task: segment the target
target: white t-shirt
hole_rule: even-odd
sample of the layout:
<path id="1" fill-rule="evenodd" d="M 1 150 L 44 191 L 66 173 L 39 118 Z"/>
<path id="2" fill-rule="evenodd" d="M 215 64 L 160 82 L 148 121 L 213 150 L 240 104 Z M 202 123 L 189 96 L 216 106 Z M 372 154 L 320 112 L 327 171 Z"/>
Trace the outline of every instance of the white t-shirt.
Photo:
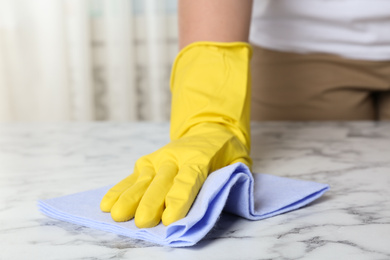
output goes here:
<path id="1" fill-rule="evenodd" d="M 347 58 L 369 60 L 390 60 L 390 0 L 255 0 L 253 10 L 250 39 L 253 44 L 276 50 L 304 53 L 311 53 L 315 52 L 336 54 Z"/>

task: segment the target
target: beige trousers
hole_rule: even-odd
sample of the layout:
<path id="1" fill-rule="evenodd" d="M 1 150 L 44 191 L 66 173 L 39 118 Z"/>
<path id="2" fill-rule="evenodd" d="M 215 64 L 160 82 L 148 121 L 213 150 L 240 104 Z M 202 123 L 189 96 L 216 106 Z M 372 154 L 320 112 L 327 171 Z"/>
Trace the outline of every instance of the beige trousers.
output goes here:
<path id="1" fill-rule="evenodd" d="M 369 61 L 348 59 L 328 54 L 300 54 L 270 50 L 253 45 L 254 51 L 252 62 L 252 121 L 279 120 L 390 120 L 390 61 Z"/>

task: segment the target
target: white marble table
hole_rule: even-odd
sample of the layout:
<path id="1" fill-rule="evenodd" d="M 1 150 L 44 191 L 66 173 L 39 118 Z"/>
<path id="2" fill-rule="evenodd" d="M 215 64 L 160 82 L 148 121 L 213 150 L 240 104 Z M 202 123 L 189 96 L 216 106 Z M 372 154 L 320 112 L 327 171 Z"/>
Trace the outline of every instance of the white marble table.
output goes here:
<path id="1" fill-rule="evenodd" d="M 173 249 L 51 219 L 43 215 L 37 210 L 36 201 L 95 188 L 113 183 L 130 173 L 137 158 L 158 148 L 168 141 L 168 123 L 133 123 L 39 124 L 4 124 L 0 126 L 0 259 L 223 259 L 390 259 L 390 123 L 274 123 L 252 124 L 254 171 L 331 184 L 331 190 L 319 200 L 302 209 L 257 222 L 252 222 L 229 215 L 224 215 L 210 234 L 196 246 L 188 248 Z"/>

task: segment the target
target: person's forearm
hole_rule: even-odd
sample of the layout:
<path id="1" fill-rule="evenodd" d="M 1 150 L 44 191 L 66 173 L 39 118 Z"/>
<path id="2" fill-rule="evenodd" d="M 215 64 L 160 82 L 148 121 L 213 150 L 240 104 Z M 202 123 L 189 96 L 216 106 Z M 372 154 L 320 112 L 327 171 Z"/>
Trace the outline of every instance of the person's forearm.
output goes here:
<path id="1" fill-rule="evenodd" d="M 231 42 L 238 41 L 246 42 L 248 41 L 252 4 L 252 0 L 179 0 L 178 4 L 179 16 L 179 45 L 180 49 L 193 42 L 200 41 Z"/>

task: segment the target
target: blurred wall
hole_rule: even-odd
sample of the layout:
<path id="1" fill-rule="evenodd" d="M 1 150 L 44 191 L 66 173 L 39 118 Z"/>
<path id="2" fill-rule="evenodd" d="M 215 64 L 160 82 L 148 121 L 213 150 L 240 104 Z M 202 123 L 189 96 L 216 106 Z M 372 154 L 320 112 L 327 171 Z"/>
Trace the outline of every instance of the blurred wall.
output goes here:
<path id="1" fill-rule="evenodd" d="M 0 0 L 0 121 L 80 121 L 103 120 L 128 121 L 146 120 L 161 121 L 169 119 L 170 100 L 169 87 L 170 68 L 178 51 L 177 42 L 177 25 L 176 0 Z"/>

